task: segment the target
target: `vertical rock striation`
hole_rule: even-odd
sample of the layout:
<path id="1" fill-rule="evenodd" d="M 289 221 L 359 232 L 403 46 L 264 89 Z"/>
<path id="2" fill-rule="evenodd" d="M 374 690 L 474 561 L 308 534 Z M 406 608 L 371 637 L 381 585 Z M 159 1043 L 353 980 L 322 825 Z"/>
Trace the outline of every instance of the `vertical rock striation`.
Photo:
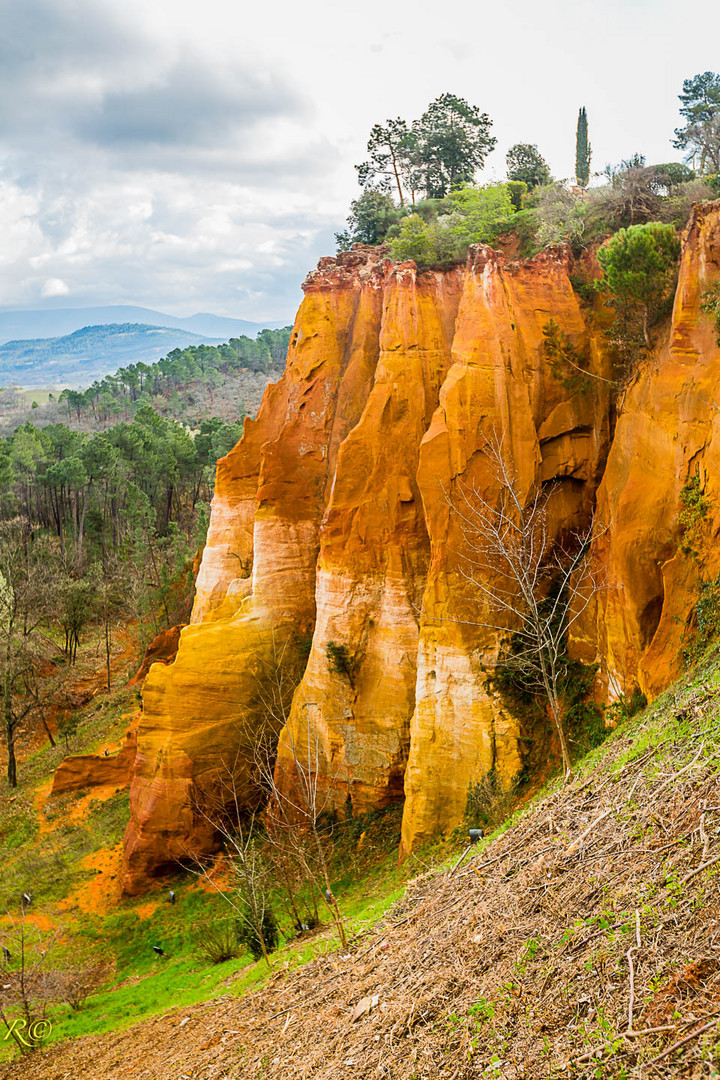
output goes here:
<path id="1" fill-rule="evenodd" d="M 401 264 L 386 270 L 378 360 L 370 392 L 360 419 L 339 448 L 332 491 L 322 525 L 316 590 L 317 620 L 307 671 L 296 695 L 288 733 L 281 739 L 277 769 L 278 782 L 291 785 L 294 772 L 290 742 L 306 759 L 308 734 L 318 746 L 322 785 L 336 804 L 351 798 L 354 810 L 363 812 L 401 798 L 409 739 L 409 725 L 414 706 L 419 617 L 430 546 L 416 477 L 419 447 L 437 404 L 440 389 L 450 365 L 455 318 L 462 290 L 463 270 L 418 275 L 414 264 Z M 346 664 L 334 665 L 332 649 L 341 650 Z"/>
<path id="2" fill-rule="evenodd" d="M 267 389 L 256 421 L 246 421 L 242 440 L 218 465 L 218 481 L 191 624 L 183 630 L 177 657 L 171 666 L 153 665 L 143 686 L 143 715 L 138 734 L 138 750 L 131 790 L 131 817 L 125 837 L 123 888 L 130 895 L 146 889 L 149 879 L 167 870 L 188 854 L 213 847 L 214 829 L 197 808 L 197 794 L 234 761 L 257 698 L 259 652 L 269 633 L 291 632 L 296 642 L 312 633 L 315 611 L 314 584 L 320 522 L 330 487 L 337 448 L 358 418 L 368 394 L 377 357 L 383 271 L 367 255 L 353 254 L 334 260 L 322 260 L 318 271 L 309 276 L 291 338 L 286 371 L 279 383 Z M 236 779 L 240 799 L 253 799 L 249 761 Z"/>
<path id="3" fill-rule="evenodd" d="M 476 486 L 491 503 L 497 491 L 497 481 L 484 447 L 501 439 L 503 456 L 515 471 L 520 489 L 527 492 L 538 482 L 555 482 L 551 526 L 554 533 L 587 524 L 609 443 L 607 361 L 587 327 L 569 279 L 569 254 L 552 249 L 528 263 L 505 265 L 501 255 L 482 247 L 471 256 L 458 316 L 451 369 L 441 392 L 439 405 L 421 445 L 418 477 L 433 554 L 425 593 L 418 656 L 416 707 L 412 719 L 402 843 L 405 853 L 429 837 L 454 826 L 462 818 L 469 786 L 493 769 L 507 783 L 520 771 L 519 724 L 485 688 L 484 667 L 491 666 L 497 651 L 497 634 L 474 625 L 483 619 L 482 610 L 461 573 L 462 534 L 450 506 L 460 487 Z M 578 349 L 588 351 L 591 373 L 580 392 L 573 393 L 552 372 L 544 357 L 543 330 L 551 317 Z"/>
<path id="4" fill-rule="evenodd" d="M 677 291 L 669 333 L 628 390 L 623 402 L 598 499 L 598 515 L 611 526 L 597 547 L 607 569 L 607 587 L 599 597 L 597 627 L 598 645 L 610 697 L 617 697 L 639 686 L 651 699 L 675 678 L 681 667 L 683 645 L 690 643 L 700 580 L 710 581 L 720 572 L 720 550 L 717 545 L 720 517 L 720 349 L 712 319 L 703 309 L 703 294 L 720 281 L 720 202 L 697 205 L 685 233 Z M 699 557 L 681 551 L 680 490 L 691 477 L 697 475 L 709 502 Z"/>

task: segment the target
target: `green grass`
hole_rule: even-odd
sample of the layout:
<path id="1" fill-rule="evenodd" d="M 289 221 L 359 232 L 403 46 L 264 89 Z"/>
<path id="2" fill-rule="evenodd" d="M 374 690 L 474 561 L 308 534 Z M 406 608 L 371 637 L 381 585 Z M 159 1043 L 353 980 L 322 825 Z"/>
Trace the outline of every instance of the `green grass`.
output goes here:
<path id="1" fill-rule="evenodd" d="M 84 916 L 74 921 L 70 952 L 85 952 L 115 958 L 116 972 L 111 984 L 92 996 L 78 1013 L 63 1005 L 51 1005 L 48 1015 L 54 1025 L 49 1042 L 124 1028 L 150 1015 L 200 1002 L 222 993 L 242 994 L 261 985 L 278 967 L 298 968 L 315 957 L 336 949 L 340 943 L 330 923 L 315 934 L 296 938 L 287 925 L 285 943 L 272 956 L 271 970 L 263 961 L 254 962 L 248 954 L 213 966 L 195 954 L 196 940 L 206 922 L 224 915 L 228 910 L 222 899 L 201 889 L 193 879 L 183 877 L 171 882 L 178 898 L 174 907 L 162 901 L 154 912 L 143 919 L 136 909 L 147 903 L 147 898 L 126 902 L 105 918 Z M 374 867 L 371 872 L 342 891 L 337 881 L 332 881 L 349 933 L 360 933 L 375 924 L 393 903 L 401 898 L 410 870 L 398 866 L 394 851 Z M 158 944 L 167 955 L 158 958 L 151 948 Z M 0 1061 L 14 1052 L 0 1045 Z M 153 898 L 166 897 L 166 888 Z"/>

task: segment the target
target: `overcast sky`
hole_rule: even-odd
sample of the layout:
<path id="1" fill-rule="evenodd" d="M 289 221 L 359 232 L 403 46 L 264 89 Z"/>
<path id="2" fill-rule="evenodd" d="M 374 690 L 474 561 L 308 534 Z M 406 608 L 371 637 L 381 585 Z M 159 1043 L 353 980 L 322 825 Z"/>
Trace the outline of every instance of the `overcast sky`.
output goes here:
<path id="1" fill-rule="evenodd" d="M 573 172 L 575 122 L 580 104 L 588 110 L 594 169 L 639 151 L 653 162 L 679 159 L 671 144 L 682 80 L 706 69 L 720 70 L 720 4 L 715 0 L 413 0 L 297 0 L 151 0 L 0 0 L 0 307 L 27 307 L 136 303 L 183 315 L 206 311 L 258 320 L 293 318 L 302 279 L 320 255 L 331 253 L 357 184 L 353 165 L 362 160 L 370 126 L 391 116 L 418 117 L 432 98 L 449 90 L 490 113 L 498 141 L 482 179 L 502 178 L 506 148 L 516 141 L 536 142 L 558 178 Z"/>

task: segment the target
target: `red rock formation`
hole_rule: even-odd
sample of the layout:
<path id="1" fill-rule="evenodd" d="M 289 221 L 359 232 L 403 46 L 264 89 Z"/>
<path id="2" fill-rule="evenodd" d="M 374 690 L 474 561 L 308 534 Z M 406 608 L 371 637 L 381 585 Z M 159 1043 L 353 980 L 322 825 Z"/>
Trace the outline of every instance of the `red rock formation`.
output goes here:
<path id="1" fill-rule="evenodd" d="M 152 664 L 156 662 L 160 662 L 167 665 L 174 661 L 179 646 L 180 634 L 186 624 L 180 624 L 171 628 L 162 630 L 154 637 L 147 647 L 140 667 L 134 677 L 130 680 L 129 685 L 138 685 L 142 683 L 147 675 Z"/>
<path id="2" fill-rule="evenodd" d="M 415 693 L 415 669 L 422 590 L 429 556 L 429 544 L 416 473 L 420 443 L 432 416 L 450 363 L 455 321 L 464 275 L 462 270 L 418 275 L 413 264 L 402 264 L 389 270 L 385 279 L 382 321 L 379 331 L 379 357 L 372 387 L 362 415 L 339 449 L 332 492 L 322 526 L 316 591 L 317 621 L 306 675 L 296 695 L 290 728 L 296 752 L 304 753 L 307 734 L 319 739 L 324 785 L 334 789 L 334 802 L 343 803 L 349 794 L 357 811 L 365 811 L 401 797 Z M 292 783 L 294 771 L 288 738 L 281 740 L 277 773 L 281 783 Z M 345 649 L 350 660 L 350 674 L 333 669 L 328 644 Z"/>
<path id="3" fill-rule="evenodd" d="M 108 755 L 102 754 L 74 755 L 65 758 L 55 772 L 50 795 L 54 796 L 74 791 L 81 791 L 103 786 L 113 786 L 121 790 L 129 786 L 133 770 L 137 741 L 137 732 L 135 728 L 131 728 L 126 735 L 124 744 L 118 753 Z"/>

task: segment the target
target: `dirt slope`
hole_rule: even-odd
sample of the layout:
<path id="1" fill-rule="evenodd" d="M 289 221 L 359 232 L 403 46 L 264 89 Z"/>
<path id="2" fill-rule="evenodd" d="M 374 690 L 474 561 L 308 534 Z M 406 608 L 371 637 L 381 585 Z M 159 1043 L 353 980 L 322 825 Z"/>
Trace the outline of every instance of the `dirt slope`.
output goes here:
<path id="1" fill-rule="evenodd" d="M 277 972 L 263 989 L 242 999 L 229 994 L 215 1002 L 165 1015 L 124 1031 L 53 1047 L 29 1060 L 0 1069 L 0 1077 L 28 1080 L 233 1080 L 281 1078 L 443 1078 L 658 1077 L 717 1077 L 715 1044 L 720 1045 L 720 899 L 716 874 L 720 866 L 720 718 L 717 714 L 719 668 L 717 664 L 691 683 L 666 694 L 644 718 L 632 722 L 570 786 L 553 790 L 483 850 L 473 850 L 455 871 L 414 880 L 406 897 L 374 931 L 353 943 L 350 954 L 329 953 L 298 973 Z"/>

